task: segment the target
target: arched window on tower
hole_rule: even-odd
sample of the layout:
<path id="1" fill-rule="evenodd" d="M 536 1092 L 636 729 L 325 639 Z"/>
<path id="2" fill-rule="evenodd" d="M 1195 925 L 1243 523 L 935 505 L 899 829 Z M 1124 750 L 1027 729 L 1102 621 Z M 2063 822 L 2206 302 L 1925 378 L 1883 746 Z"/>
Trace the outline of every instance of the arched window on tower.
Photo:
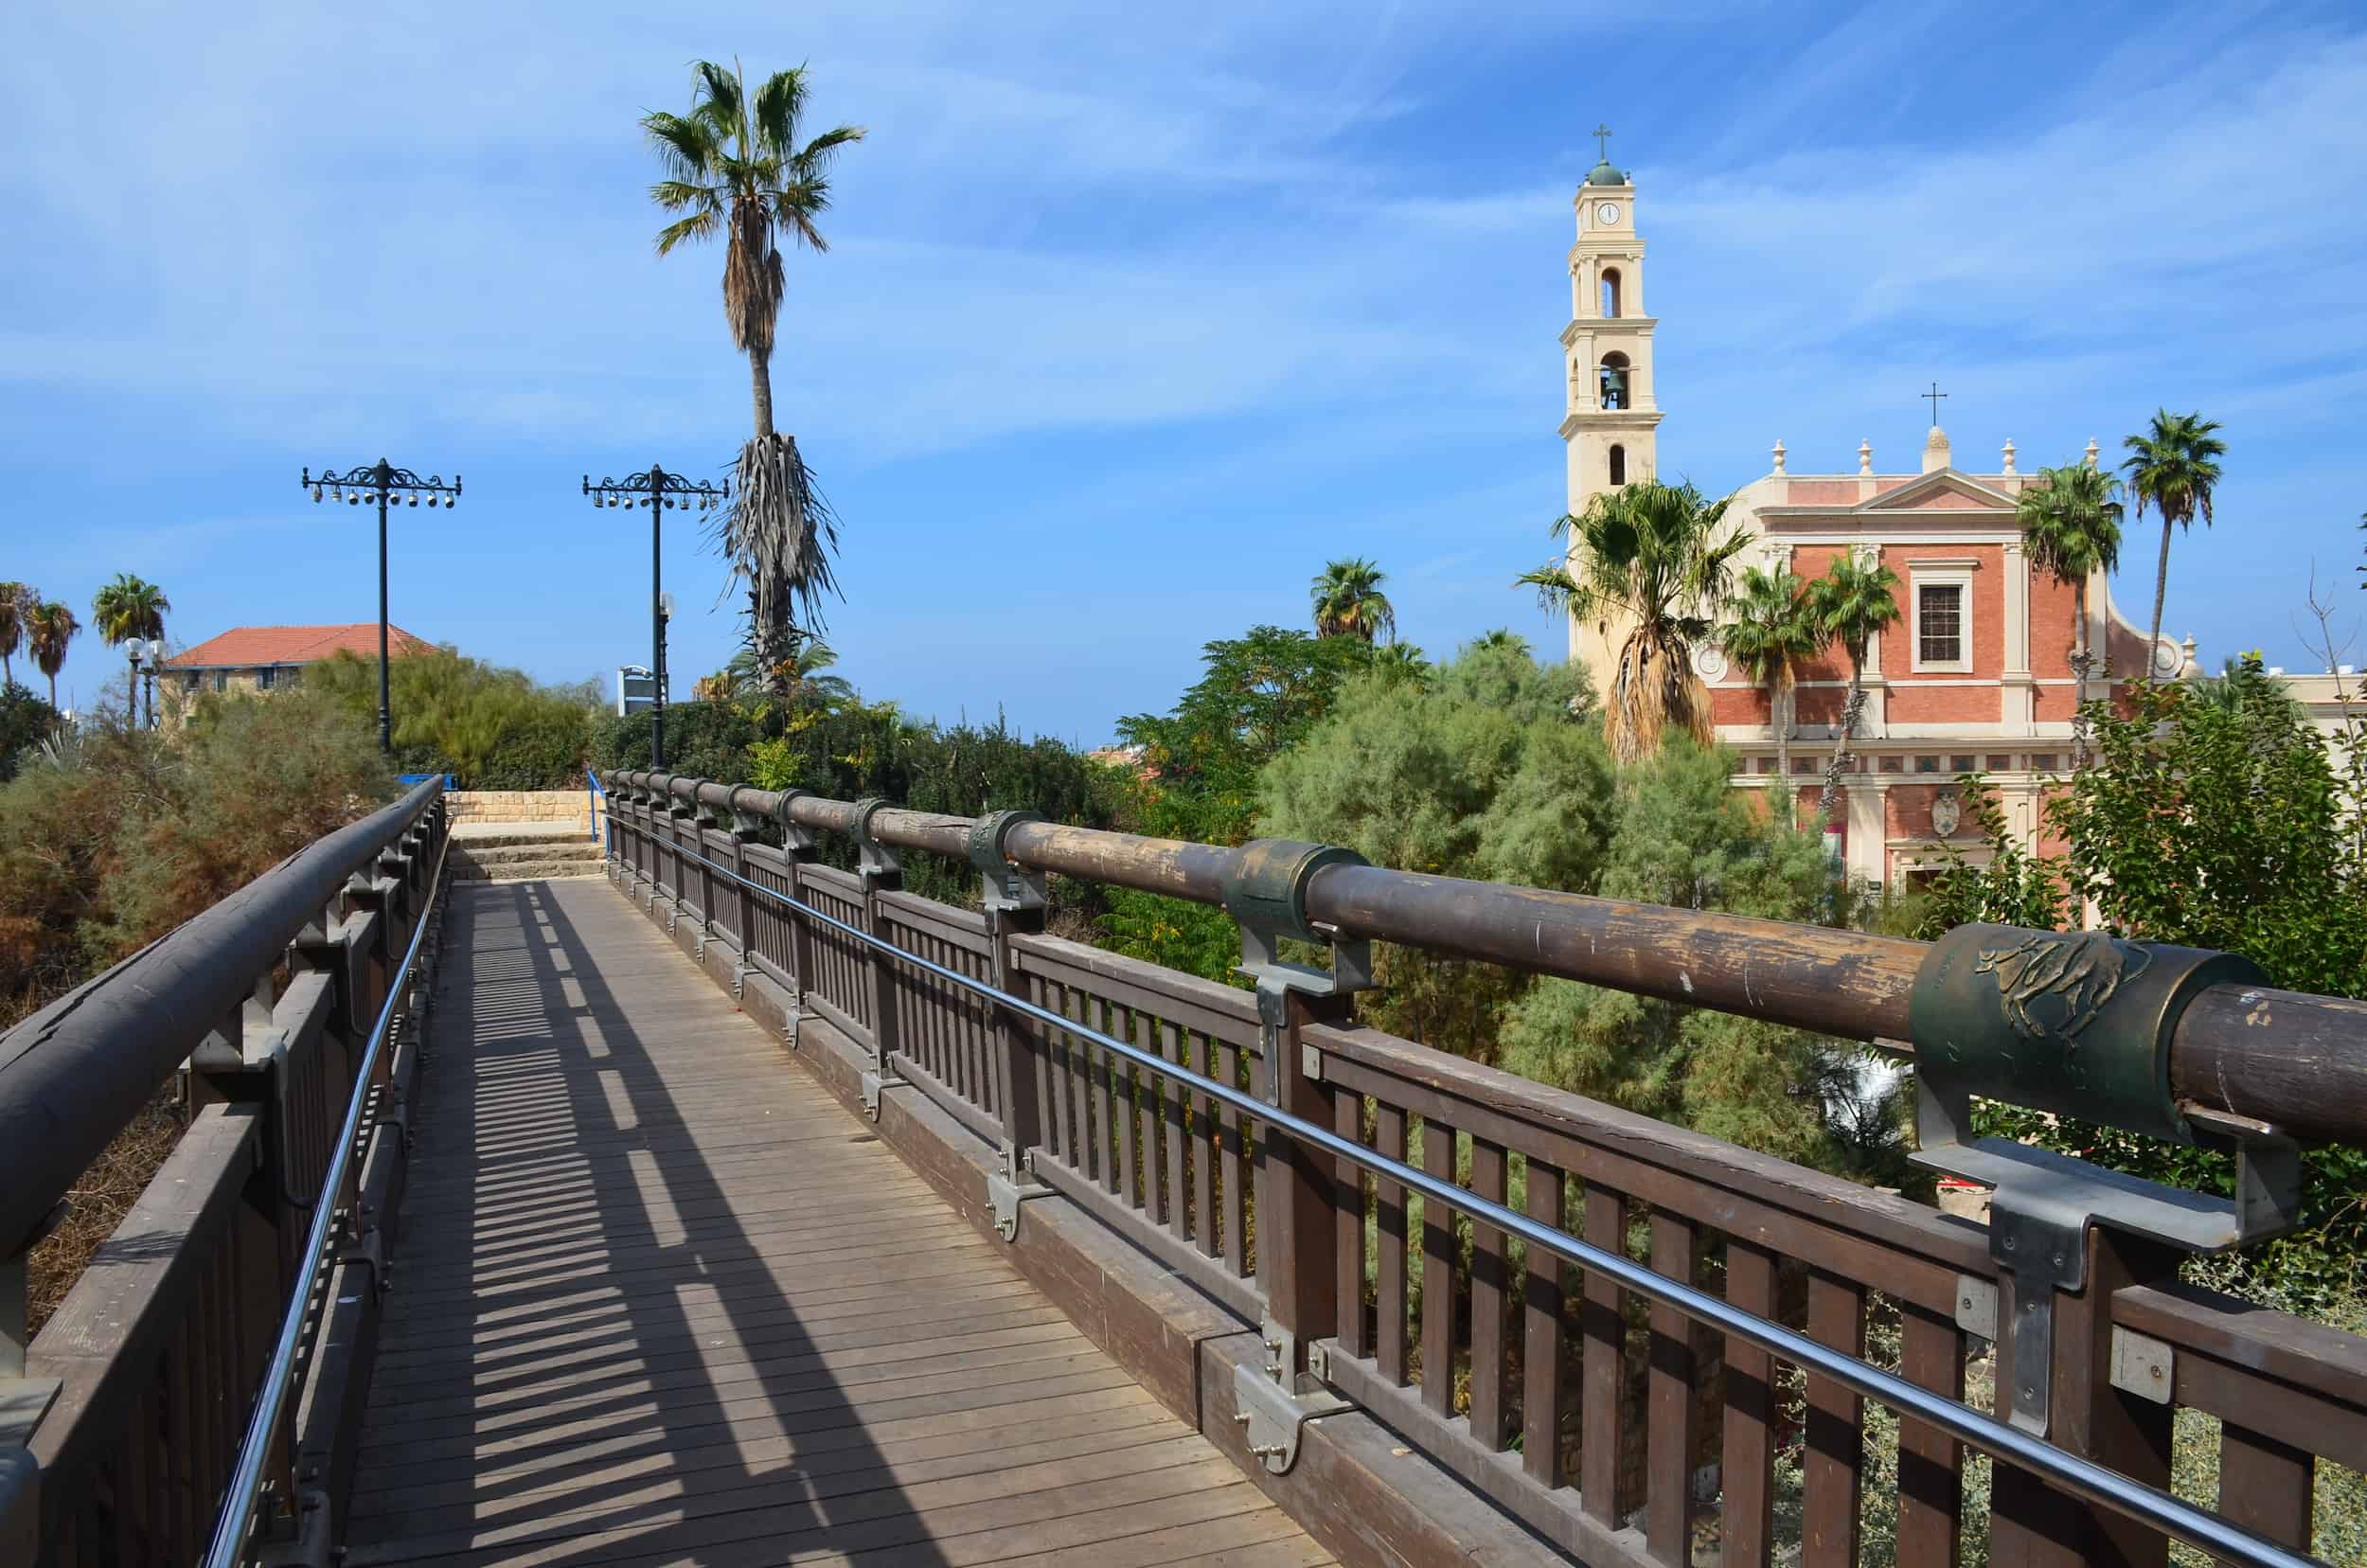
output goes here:
<path id="1" fill-rule="evenodd" d="M 1629 408 L 1629 362 L 1625 354 L 1615 350 L 1605 355 L 1600 364 L 1599 377 L 1600 386 L 1599 392 L 1600 407 L 1606 410 L 1624 410 Z"/>
<path id="2" fill-rule="evenodd" d="M 1605 268 L 1601 274 L 1599 287 L 1599 314 L 1606 318 L 1618 318 L 1621 314 L 1621 275 L 1616 268 Z"/>
<path id="3" fill-rule="evenodd" d="M 1627 481 L 1627 463 L 1624 445 L 1614 444 L 1609 448 L 1609 483 L 1613 487 L 1623 486 Z"/>

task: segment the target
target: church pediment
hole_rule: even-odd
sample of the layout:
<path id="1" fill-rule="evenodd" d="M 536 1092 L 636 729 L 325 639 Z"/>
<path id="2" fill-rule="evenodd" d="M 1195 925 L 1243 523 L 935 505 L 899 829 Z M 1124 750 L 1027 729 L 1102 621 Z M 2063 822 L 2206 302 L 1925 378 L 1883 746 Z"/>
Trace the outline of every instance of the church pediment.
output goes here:
<path id="1" fill-rule="evenodd" d="M 1858 514 L 1935 510 L 1978 511 L 2016 509 L 2016 498 L 1949 468 L 1919 476 L 1847 508 Z"/>

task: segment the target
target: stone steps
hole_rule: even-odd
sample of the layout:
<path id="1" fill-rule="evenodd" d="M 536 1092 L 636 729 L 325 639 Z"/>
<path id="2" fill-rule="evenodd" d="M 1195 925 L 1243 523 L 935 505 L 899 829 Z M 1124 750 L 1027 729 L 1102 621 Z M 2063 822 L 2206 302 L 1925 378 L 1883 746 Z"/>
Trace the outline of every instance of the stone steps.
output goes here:
<path id="1" fill-rule="evenodd" d="M 605 871 L 603 847 L 586 838 L 556 838 L 521 834 L 489 842 L 484 838 L 455 839 L 450 850 L 454 881 L 511 882 L 564 877 L 599 876 Z"/>

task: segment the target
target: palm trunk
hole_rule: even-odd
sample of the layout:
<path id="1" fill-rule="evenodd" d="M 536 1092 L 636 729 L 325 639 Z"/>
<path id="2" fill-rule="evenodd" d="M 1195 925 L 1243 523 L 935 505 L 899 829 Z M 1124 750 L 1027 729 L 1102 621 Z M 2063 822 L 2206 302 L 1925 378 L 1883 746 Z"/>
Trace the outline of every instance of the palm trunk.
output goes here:
<path id="1" fill-rule="evenodd" d="M 49 703 L 54 714 L 57 708 L 55 686 L 55 676 L 53 672 L 47 678 L 49 697 Z"/>
<path id="2" fill-rule="evenodd" d="M 1778 774 L 1788 789 L 1790 773 L 1789 765 L 1789 745 L 1790 726 L 1788 710 L 1788 688 L 1780 682 L 1771 686 L 1771 725 L 1774 728 L 1778 758 Z"/>
<path id="3" fill-rule="evenodd" d="M 1843 808 L 1841 781 L 1851 755 L 1850 741 L 1862 708 L 1863 699 L 1861 662 L 1853 656 L 1850 685 L 1820 802 L 1820 816 L 1828 824 L 1837 822 Z"/>
<path id="4" fill-rule="evenodd" d="M 2085 715 L 2086 688 L 2091 658 L 2090 650 L 2087 611 L 2086 579 L 2083 575 L 2074 585 L 2076 626 L 2075 650 L 2072 660 L 2075 681 L 2074 711 L 2072 720 L 2073 747 L 2073 767 L 2074 772 L 2085 770 L 2088 762 L 2088 734 Z"/>
<path id="5" fill-rule="evenodd" d="M 2157 583 L 2151 625 L 2147 642 L 2146 673 L 2149 678 L 2152 668 L 2152 649 L 2158 642 L 2165 601 L 2167 571 L 2170 557 L 2172 519 L 2168 511 L 2162 513 L 2162 534 L 2157 572 Z"/>
<path id="6" fill-rule="evenodd" d="M 769 373 L 769 357 L 752 352 L 750 356 L 754 407 L 755 432 L 758 439 L 768 438 L 774 434 L 772 391 Z"/>
<path id="7" fill-rule="evenodd" d="M 9 656 L 5 654 L 0 654 L 0 690 L 4 690 L 9 686 L 13 684 L 12 668 Z"/>

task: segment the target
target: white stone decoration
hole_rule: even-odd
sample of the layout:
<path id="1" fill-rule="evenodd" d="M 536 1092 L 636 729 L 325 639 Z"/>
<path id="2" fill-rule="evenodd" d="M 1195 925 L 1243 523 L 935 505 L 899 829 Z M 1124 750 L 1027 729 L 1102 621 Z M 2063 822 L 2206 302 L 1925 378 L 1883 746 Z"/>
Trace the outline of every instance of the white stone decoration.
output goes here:
<path id="1" fill-rule="evenodd" d="M 1696 673 L 1706 681 L 1716 681 L 1723 678 L 1729 670 L 1729 663 L 1724 651 L 1714 645 L 1704 643 L 1694 650 L 1693 663 Z"/>
<path id="2" fill-rule="evenodd" d="M 1931 819 L 1935 835 L 1944 838 L 1952 836 L 1961 823 L 1961 805 L 1955 793 L 1950 792 L 1937 794 L 1931 803 Z"/>

